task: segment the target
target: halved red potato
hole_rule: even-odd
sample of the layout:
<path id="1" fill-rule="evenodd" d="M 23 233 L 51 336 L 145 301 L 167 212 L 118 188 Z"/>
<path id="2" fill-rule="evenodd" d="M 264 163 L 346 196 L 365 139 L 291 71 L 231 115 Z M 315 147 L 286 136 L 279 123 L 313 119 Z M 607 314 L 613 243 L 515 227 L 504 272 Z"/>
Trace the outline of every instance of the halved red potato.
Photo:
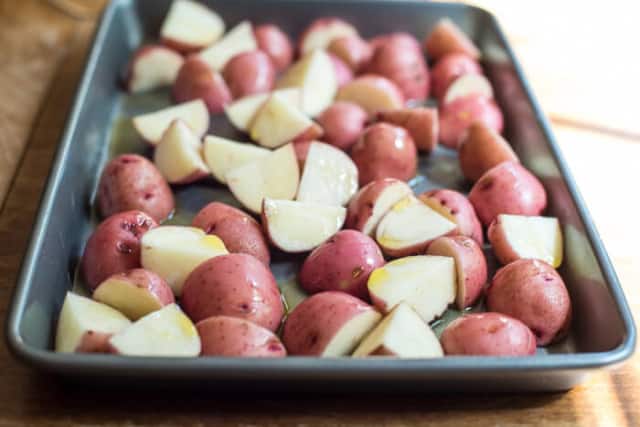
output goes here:
<path id="1" fill-rule="evenodd" d="M 482 69 L 479 63 L 471 57 L 463 53 L 449 53 L 440 58 L 430 70 L 431 86 L 431 90 L 435 99 L 442 99 L 450 84 L 460 76 L 470 74 L 482 74 Z"/>
<path id="2" fill-rule="evenodd" d="M 493 99 L 494 95 L 491 84 L 485 76 L 481 74 L 464 74 L 451 82 L 441 100 L 442 104 L 446 104 L 452 102 L 457 99 L 466 97 L 472 95 L 479 95 L 489 99 Z"/>
<path id="3" fill-rule="evenodd" d="M 406 303 L 418 313 L 424 322 L 430 322 L 439 316 L 455 301 L 457 285 L 455 267 L 453 258 L 449 257 L 420 255 L 402 258 L 392 261 L 373 271 L 368 280 L 368 287 L 371 298 L 375 306 L 384 313 L 388 313 L 400 303 Z"/>
<path id="4" fill-rule="evenodd" d="M 351 149 L 351 156 L 358 169 L 360 186 L 364 186 L 370 182 L 384 178 L 394 178 L 407 181 L 415 176 L 417 168 L 417 151 L 414 141 L 405 129 L 385 123 L 376 123 L 365 129 L 360 138 Z"/>
<path id="5" fill-rule="evenodd" d="M 108 352 L 108 340 L 111 335 L 120 331 L 131 324 L 130 320 L 120 312 L 106 305 L 82 296 L 67 292 L 58 320 L 55 339 L 55 352 Z"/>
<path id="6" fill-rule="evenodd" d="M 449 148 L 458 149 L 461 140 L 468 128 L 475 122 L 481 122 L 498 133 L 502 131 L 503 127 L 503 117 L 501 111 L 494 101 L 478 94 L 460 98 L 442 106 L 439 111 L 439 134 L 440 142 Z"/>
<path id="7" fill-rule="evenodd" d="M 367 335 L 353 353 L 353 357 L 381 356 L 405 358 L 430 358 L 443 356 L 443 351 L 438 339 L 432 330 L 408 304 L 400 303 Z"/>
<path id="8" fill-rule="evenodd" d="M 207 63 L 197 56 L 191 56 L 185 60 L 181 67 L 175 80 L 172 89 L 172 96 L 175 101 L 179 103 L 200 99 L 205 103 L 210 114 L 218 114 L 224 110 L 224 106 L 232 101 L 232 95 L 226 83 L 223 78 L 218 72 L 211 69 Z"/>
<path id="9" fill-rule="evenodd" d="M 427 255 L 435 255 L 453 257 L 456 267 L 456 280 L 457 284 L 456 303 L 458 309 L 462 310 L 474 304 L 482 293 L 484 286 L 487 282 L 487 263 L 481 247 L 470 237 L 458 235 L 459 236 L 443 236 L 433 241 L 429 246 L 427 250 Z"/>
<path id="10" fill-rule="evenodd" d="M 457 225 L 459 234 L 473 238 L 481 246 L 484 242 L 482 226 L 475 211 L 473 206 L 466 197 L 462 194 L 453 190 L 443 189 L 435 189 L 422 193 L 418 197 L 421 201 Z"/>
<path id="11" fill-rule="evenodd" d="M 255 50 L 237 54 L 228 61 L 223 70 L 222 74 L 231 92 L 234 99 L 259 93 L 264 93 L 270 91 L 274 86 L 276 73 L 274 65 L 266 54 L 259 50 Z"/>
<path id="12" fill-rule="evenodd" d="M 283 330 L 282 339 L 289 354 L 302 356 L 336 357 L 350 355 L 363 338 L 381 319 L 381 314 L 371 306 L 357 298 L 342 292 L 329 291 L 316 294 L 306 299 L 296 306 L 286 319 Z"/>
<path id="13" fill-rule="evenodd" d="M 539 180 L 519 163 L 511 162 L 503 162 L 487 171 L 474 185 L 469 194 L 469 200 L 473 205 L 480 220 L 485 226 L 489 226 L 496 216 L 500 214 L 529 215 L 540 215 L 546 207 L 547 201 L 547 196 L 544 188 Z"/>
<path id="14" fill-rule="evenodd" d="M 271 331 L 244 319 L 227 316 L 213 316 L 197 322 L 196 326 L 201 342 L 201 356 L 238 357 L 286 357 L 286 349 L 278 337 Z"/>
<path id="15" fill-rule="evenodd" d="M 536 339 L 530 329 L 520 321 L 512 317 L 497 313 L 489 312 L 485 313 L 475 313 L 462 316 L 450 323 L 443 332 L 440 339 L 445 355 L 504 356 L 525 356 L 534 355 L 536 351 Z"/>
<path id="16" fill-rule="evenodd" d="M 202 158 L 202 144 L 199 138 L 193 132 L 186 123 L 178 119 L 174 121 L 164 133 L 154 152 L 153 160 L 158 169 L 168 182 L 174 184 L 185 184 L 197 181 L 210 175 L 210 171 Z"/>
<path id="17" fill-rule="evenodd" d="M 293 49 L 289 37 L 278 26 L 271 24 L 262 24 L 254 27 L 254 35 L 259 49 L 266 53 L 270 58 L 278 72 L 282 71 L 288 67 L 291 63 L 293 58 Z"/>
<path id="18" fill-rule="evenodd" d="M 493 167 L 505 161 L 519 162 L 518 157 L 505 139 L 490 126 L 482 122 L 474 122 L 469 127 L 463 136 L 458 147 L 458 151 L 460 166 L 464 176 L 471 181 L 475 181 L 481 177 L 484 173 Z"/>
<path id="19" fill-rule="evenodd" d="M 299 280 L 301 287 L 310 293 L 315 293 L 332 290 L 345 292 L 364 300 L 368 299 L 367 279 L 373 270 L 384 265 L 385 261 L 375 241 L 363 233 L 353 230 L 341 230 L 327 241 L 315 249 L 305 260 L 299 272 Z"/>
<path id="20" fill-rule="evenodd" d="M 373 51 L 369 44 L 358 36 L 343 36 L 332 40 L 327 50 L 338 57 L 354 72 L 358 72 L 370 61 Z"/>
<path id="21" fill-rule="evenodd" d="M 563 240 L 562 233 L 558 219 L 551 217 L 515 215 L 500 214 L 496 217 L 490 225 L 488 231 L 488 236 L 495 254 L 499 261 L 503 264 L 507 264 L 519 259 L 538 259 L 544 261 L 557 268 L 561 265 L 563 254 Z"/>
<path id="22" fill-rule="evenodd" d="M 204 135 L 208 129 L 210 119 L 206 104 L 200 98 L 195 100 L 176 105 L 152 112 L 136 116 L 132 118 L 133 127 L 143 140 L 152 145 L 156 145 L 160 140 L 164 132 L 174 120 L 180 119 L 187 123 L 194 133 L 200 137 Z"/>
<path id="23" fill-rule="evenodd" d="M 325 17 L 314 20 L 303 32 L 298 43 L 298 52 L 303 55 L 317 49 L 324 49 L 328 47 L 334 39 L 349 36 L 357 36 L 358 33 L 354 26 L 340 18 L 334 17 Z"/>
<path id="24" fill-rule="evenodd" d="M 384 77 L 370 74 L 366 74 L 358 77 L 339 88 L 336 97 L 336 101 L 345 101 L 354 103 L 360 106 L 371 116 L 380 111 L 398 109 L 403 107 L 405 102 L 403 94 L 397 86 L 390 80 Z"/>
<path id="25" fill-rule="evenodd" d="M 244 132 L 247 132 L 255 116 L 260 109 L 270 97 L 272 93 L 260 93 L 251 95 L 235 100 L 224 107 L 226 117 L 233 125 L 237 129 Z M 291 88 L 278 90 L 271 92 L 281 96 L 287 102 L 298 108 L 302 108 L 302 91 L 297 88 Z"/>
<path id="26" fill-rule="evenodd" d="M 333 54 L 329 52 L 329 56 L 333 64 L 337 82 L 339 88 L 340 87 L 353 80 L 354 74 L 352 70 L 340 58 Z"/>
<path id="27" fill-rule="evenodd" d="M 316 141 L 297 141 L 293 143 L 294 150 L 298 162 L 300 171 L 304 170 L 304 167 L 310 146 Z"/>
<path id="28" fill-rule="evenodd" d="M 241 318 L 255 323 L 271 331 L 276 331 L 280 325 L 284 310 L 279 290 L 275 279 L 271 271 L 261 262 L 254 257 L 246 254 L 235 253 L 221 256 L 210 259 L 199 265 L 188 277 L 184 285 L 181 303 L 184 310 L 194 322 L 198 322 L 209 317 L 221 315 Z"/>
<path id="29" fill-rule="evenodd" d="M 411 135 L 418 150 L 422 151 L 428 154 L 435 149 L 438 142 L 438 133 L 439 129 L 438 112 L 436 108 L 421 107 L 416 108 L 406 108 L 379 112 L 377 116 L 378 120 L 396 125 L 404 128 Z"/>
<path id="30" fill-rule="evenodd" d="M 410 187 L 403 181 L 398 180 L 394 178 L 384 178 L 371 182 L 359 190 L 349 203 L 345 224 L 345 228 L 355 229 L 369 235 L 373 235 L 378 224 L 384 215 L 398 202 L 413 193 Z"/>
<path id="31" fill-rule="evenodd" d="M 343 150 L 348 150 L 356 143 L 364 128 L 367 120 L 367 113 L 358 105 L 350 102 L 338 101 L 327 108 L 317 119 L 318 123 L 324 130 L 323 140 Z"/>
<path id="32" fill-rule="evenodd" d="M 457 225 L 435 211 L 415 197 L 410 195 L 396 203 L 382 218 L 376 230 L 376 240 L 386 255 L 393 257 L 400 257 L 415 254 L 423 253 L 429 244 L 438 237 L 457 233 L 458 229 Z"/>
<path id="33" fill-rule="evenodd" d="M 470 39 L 448 18 L 443 18 L 437 23 L 424 41 L 424 45 L 428 55 L 431 60 L 437 60 L 450 53 L 463 53 L 474 59 L 480 58 L 480 53 L 478 49 Z"/>
<path id="34" fill-rule="evenodd" d="M 203 149 L 203 158 L 212 174 L 216 180 L 224 184 L 226 183 L 225 174 L 233 169 L 264 157 L 271 152 L 267 149 L 248 143 L 240 142 L 212 135 L 207 135 L 204 140 Z"/>
<path id="35" fill-rule="evenodd" d="M 185 59 L 178 53 L 173 50 L 161 45 L 146 45 L 136 50 L 130 61 L 125 78 L 125 83 L 127 90 L 131 93 L 139 93 L 165 86 L 170 86 L 176 79 L 178 72 Z"/>
<path id="36" fill-rule="evenodd" d="M 160 30 L 160 38 L 162 43 L 179 51 L 184 52 L 189 52 L 196 51 L 210 45 L 215 42 L 224 34 L 225 28 L 224 22 L 218 14 L 205 6 L 190 0 L 176 0 L 172 4 L 164 20 Z"/>
<path id="37" fill-rule="evenodd" d="M 92 296 L 94 300 L 111 306 L 125 315 L 132 320 L 136 320 L 153 311 L 158 310 L 167 305 L 175 302 L 173 292 L 164 279 L 150 271 L 142 269 L 134 269 L 113 275 L 98 285 Z"/>
<path id="38" fill-rule="evenodd" d="M 253 31 L 253 27 L 249 21 L 242 21 L 226 33 L 223 38 L 199 52 L 195 56 L 207 64 L 209 68 L 217 72 L 221 72 L 229 61 L 235 56 L 245 52 L 255 51 L 258 47 Z"/>

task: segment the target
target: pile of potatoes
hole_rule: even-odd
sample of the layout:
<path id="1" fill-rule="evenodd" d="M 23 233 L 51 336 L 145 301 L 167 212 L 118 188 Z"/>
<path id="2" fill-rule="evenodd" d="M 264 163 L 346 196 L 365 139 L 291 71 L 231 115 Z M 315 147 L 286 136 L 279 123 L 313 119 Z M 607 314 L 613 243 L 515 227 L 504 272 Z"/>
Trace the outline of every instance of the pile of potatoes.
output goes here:
<path id="1" fill-rule="evenodd" d="M 134 153 L 114 157 L 103 169 L 95 199 L 103 220 L 88 238 L 80 268 L 91 297 L 68 293 L 59 316 L 55 351 L 161 356 L 283 357 L 287 355 L 422 358 L 452 355 L 525 356 L 564 337 L 570 325 L 571 304 L 565 284 L 556 270 L 562 262 L 563 240 L 558 219 L 542 216 L 548 202 L 545 189 L 501 136 L 503 118 L 480 64 L 480 51 L 467 36 L 448 19 L 440 20 L 421 43 L 411 34 L 399 32 L 363 39 L 352 25 L 337 17 L 321 18 L 311 23 L 294 45 L 287 34 L 273 24 L 255 25 L 245 20 L 228 30 L 219 14 L 191 0 L 174 0 L 160 31 L 160 44 L 146 45 L 134 53 L 126 73 L 125 88 L 132 94 L 170 85 L 175 105 L 131 119 L 140 138 L 154 147 L 152 160 Z M 460 171 L 472 185 L 468 196 L 451 189 L 436 189 L 416 195 L 407 183 L 416 175 L 419 155 L 427 156 L 440 144 L 458 152 Z M 211 178 L 227 186 L 243 210 L 215 200 L 205 204 L 188 226 L 163 224 L 176 210 L 172 187 Z M 297 282 L 309 297 L 287 308 L 270 267 L 273 251 L 304 255 Z M 208 133 L 210 115 L 222 114 L 253 142 L 235 141 Z M 488 312 L 467 312 L 447 325 L 439 339 L 430 327 L 451 305 L 463 311 L 483 301 Z M 484 253 L 490 249 L 503 266 L 490 278 Z M 438 108 L 423 106 L 429 97 L 436 99 Z"/>

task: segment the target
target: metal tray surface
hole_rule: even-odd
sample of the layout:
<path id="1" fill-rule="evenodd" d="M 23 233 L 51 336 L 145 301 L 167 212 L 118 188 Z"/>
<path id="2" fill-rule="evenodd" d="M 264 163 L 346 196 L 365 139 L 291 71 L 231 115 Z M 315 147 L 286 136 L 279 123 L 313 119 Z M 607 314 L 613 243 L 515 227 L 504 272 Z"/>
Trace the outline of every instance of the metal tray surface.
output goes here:
<path id="1" fill-rule="evenodd" d="M 15 291 L 6 330 L 9 347 L 18 358 L 38 369 L 81 381 L 99 378 L 101 382 L 158 384 L 193 385 L 242 389 L 247 386 L 275 390 L 366 390 L 373 384 L 383 385 L 385 391 L 465 391 L 566 390 L 582 381 L 590 370 L 619 363 L 629 357 L 634 350 L 636 335 L 634 323 L 617 278 L 580 195 L 518 63 L 494 17 L 482 9 L 461 4 L 431 3 L 418 0 L 308 0 L 211 0 L 205 2 L 222 15 L 229 27 L 245 18 L 257 23 L 274 22 L 294 37 L 315 17 L 335 15 L 349 20 L 367 37 L 391 31 L 409 31 L 421 39 L 439 18 L 448 16 L 464 29 L 483 51 L 483 65 L 505 115 L 505 134 L 525 166 L 541 179 L 549 195 L 548 215 L 557 216 L 563 225 L 565 244 L 564 262 L 560 271 L 567 284 L 573 304 L 573 320 L 569 338 L 528 358 L 456 357 L 428 360 L 287 358 L 275 360 L 220 358 L 140 358 L 103 355 L 58 354 L 50 350 L 57 317 L 67 289 L 83 289 L 75 270 L 86 241 L 96 221 L 92 206 L 99 174 L 107 159 L 122 152 L 150 153 L 148 148 L 136 138 L 128 117 L 170 104 L 168 90 L 130 96 L 121 90 L 117 81 L 133 50 L 144 41 L 155 39 L 171 0 L 113 0 L 103 14 L 67 126 L 55 160 Z M 440 147 L 429 157 L 420 158 L 419 174 L 411 183 L 416 191 L 440 187 L 469 191 L 461 174 L 454 151 Z M 195 212 L 212 199 L 235 203 L 229 192 L 210 179 L 195 185 L 175 188 L 178 210 L 171 222 L 188 223 Z M 289 305 L 296 301 L 295 271 L 302 258 L 279 253 L 274 256 L 273 269 Z M 244 140 L 221 115 L 212 117 L 211 133 Z M 459 313 L 451 309 L 435 327 L 437 332 Z"/>

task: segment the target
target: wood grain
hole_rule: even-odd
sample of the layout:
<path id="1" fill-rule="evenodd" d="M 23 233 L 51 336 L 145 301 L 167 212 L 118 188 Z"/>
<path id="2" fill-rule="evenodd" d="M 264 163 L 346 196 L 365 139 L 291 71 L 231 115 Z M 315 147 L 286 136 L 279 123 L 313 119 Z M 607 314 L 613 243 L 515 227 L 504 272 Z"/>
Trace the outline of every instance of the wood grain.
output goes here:
<path id="1" fill-rule="evenodd" d="M 489 395 L 475 394 L 388 396 L 383 389 L 374 396 L 338 395 L 315 396 L 252 394 L 237 396 L 196 393 L 181 394 L 171 390 L 101 390 L 65 385 L 47 376 L 33 372 L 13 359 L 4 345 L 0 347 L 0 426 L 152 426 L 196 426 L 209 425 L 232 426 L 427 426 L 431 425 L 448 426 L 635 426 L 640 425 L 640 360 L 638 356 L 616 369 L 595 374 L 584 384 L 566 393 Z M 10 39 L 3 36 L 7 30 L 0 24 L 0 37 L 9 53 L 24 40 L 37 45 L 42 34 L 54 34 L 54 44 L 64 53 L 51 55 L 47 63 L 14 52 L 10 73 L 0 69 L 0 88 L 13 90 L 17 82 L 27 82 L 29 73 L 54 80 L 52 84 L 40 83 L 40 89 L 28 87 L 30 98 L 11 108 L 0 105 L 0 149 L 5 163 L 0 164 L 0 184 L 12 182 L 0 219 L 0 315 L 3 322 L 37 208 L 38 202 L 68 111 L 82 67 L 84 55 L 92 30 L 92 22 L 79 22 L 58 16 L 43 1 L 23 1 L 24 8 L 15 13 L 23 17 L 24 37 L 16 26 Z M 635 195 L 640 172 L 635 163 L 640 154 L 640 146 L 628 138 L 556 125 L 554 130 L 610 253 L 634 313 L 640 315 L 640 292 L 636 285 L 640 275 L 635 246 L 640 230 L 632 225 L 640 215 L 640 203 Z M 28 146 L 14 180 L 9 165 L 17 165 L 26 140 Z M 7 18 L 7 2 L 0 1 L 0 23 Z M 534 68 L 527 73 L 535 79 L 538 71 Z"/>

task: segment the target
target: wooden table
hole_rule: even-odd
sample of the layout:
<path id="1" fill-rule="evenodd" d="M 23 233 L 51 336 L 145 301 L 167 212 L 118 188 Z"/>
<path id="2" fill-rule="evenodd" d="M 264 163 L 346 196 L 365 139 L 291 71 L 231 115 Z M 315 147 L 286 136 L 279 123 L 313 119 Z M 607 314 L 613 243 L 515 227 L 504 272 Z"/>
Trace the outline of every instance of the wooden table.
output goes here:
<path id="1" fill-rule="evenodd" d="M 458 395 L 401 397 L 385 396 L 382 389 L 379 397 L 337 396 L 306 397 L 265 395 L 247 400 L 207 394 L 172 395 L 167 392 L 105 391 L 66 387 L 15 362 L 3 345 L 0 349 L 0 426 L 19 425 L 48 426 L 89 425 L 137 426 L 142 425 L 333 425 L 367 425 L 420 426 L 438 423 L 447 426 L 524 425 L 640 426 L 640 360 L 638 356 L 616 369 L 594 374 L 586 383 L 564 394 Z M 494 0 L 481 3 L 498 14 L 523 62 L 541 102 L 554 123 L 554 129 L 613 260 L 634 312 L 640 316 L 640 293 L 635 282 L 640 276 L 635 244 L 640 238 L 640 228 L 635 223 L 640 216 L 640 204 L 637 193 L 640 171 L 636 161 L 640 156 L 640 127 L 637 122 L 638 62 L 624 53 L 637 51 L 624 41 L 638 41 L 638 29 L 632 29 L 633 4 L 620 14 L 623 3 L 606 9 L 617 11 L 621 19 L 606 16 L 608 12 L 581 2 L 579 16 L 564 2 L 548 2 L 512 2 Z M 0 183 L 0 319 L 4 317 L 37 208 L 39 196 L 64 125 L 94 26 L 94 19 L 73 19 L 58 10 L 52 3 L 42 0 L 0 1 L 0 39 L 4 51 L 0 61 Z M 84 4 L 97 12 L 104 2 L 96 0 Z M 572 21 L 571 32 L 566 27 L 567 18 Z M 617 66 L 608 66 L 610 58 Z"/>

